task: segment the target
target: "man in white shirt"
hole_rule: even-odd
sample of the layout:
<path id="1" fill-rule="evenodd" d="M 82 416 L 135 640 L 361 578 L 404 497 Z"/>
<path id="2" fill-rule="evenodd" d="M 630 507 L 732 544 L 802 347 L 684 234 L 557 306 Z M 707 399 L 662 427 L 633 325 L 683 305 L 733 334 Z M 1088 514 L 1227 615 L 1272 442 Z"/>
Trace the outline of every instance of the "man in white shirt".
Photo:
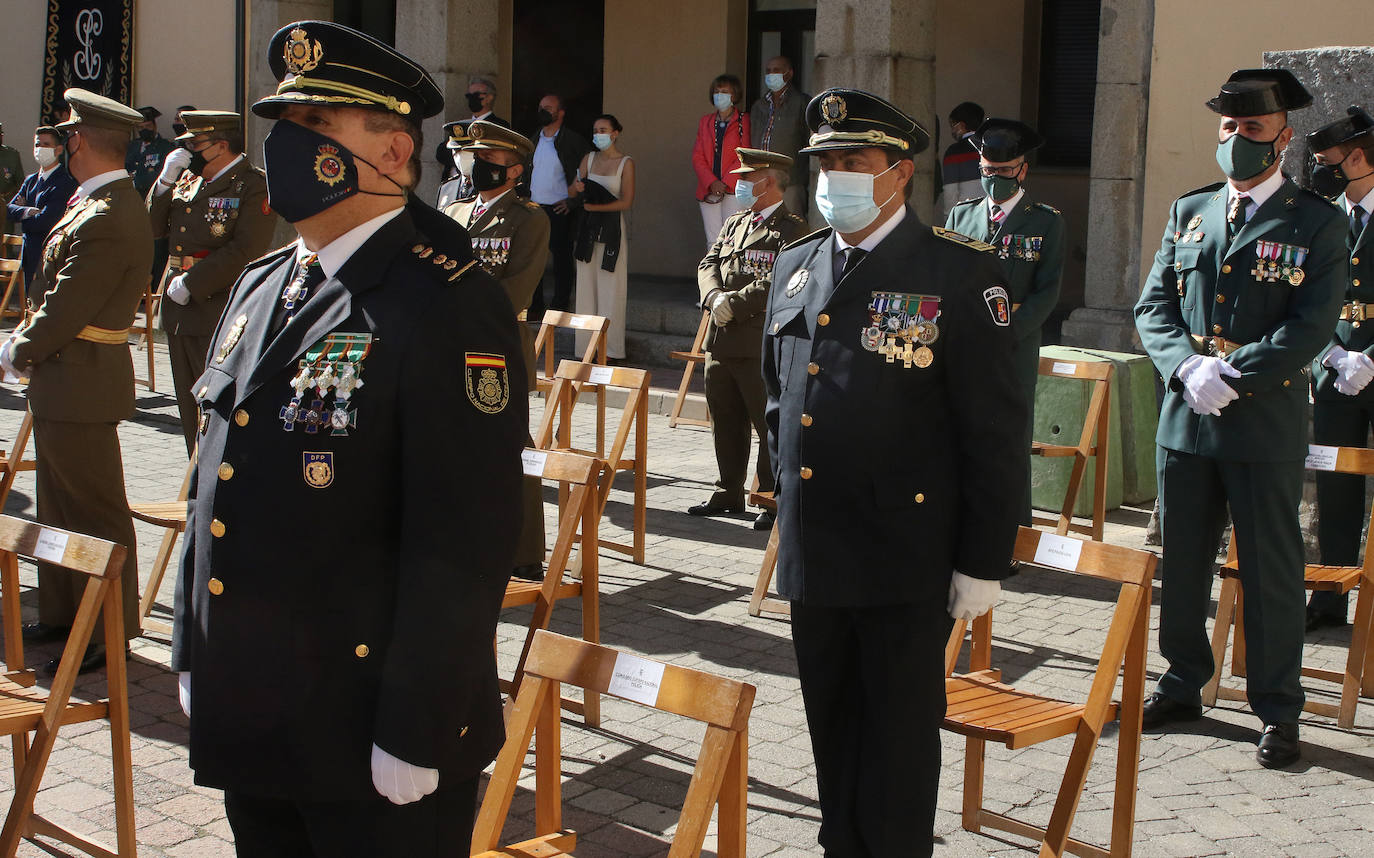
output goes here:
<path id="1" fill-rule="evenodd" d="M 553 264 L 554 293 L 548 306 L 556 310 L 566 311 L 571 309 L 575 275 L 573 248 L 572 210 L 578 203 L 574 186 L 582 159 L 591 148 L 585 138 L 565 126 L 566 113 L 561 95 L 549 93 L 539 101 L 538 131 L 531 135 L 535 145 L 529 188 L 529 198 L 542 207 L 549 220 L 550 229 L 549 246 Z M 529 309 L 529 319 L 541 320 L 545 307 L 542 283 L 536 290 Z"/>

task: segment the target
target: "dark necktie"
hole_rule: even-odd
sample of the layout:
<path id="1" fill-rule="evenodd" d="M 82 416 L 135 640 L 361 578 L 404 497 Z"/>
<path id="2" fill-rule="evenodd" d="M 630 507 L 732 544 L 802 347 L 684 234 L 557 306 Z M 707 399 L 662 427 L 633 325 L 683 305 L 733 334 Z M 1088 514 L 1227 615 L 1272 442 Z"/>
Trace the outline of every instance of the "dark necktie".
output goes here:
<path id="1" fill-rule="evenodd" d="M 1233 238 L 1244 226 L 1248 219 L 1248 204 L 1250 199 L 1248 195 L 1241 193 L 1234 197 L 1228 212 L 1228 237 Z"/>
<path id="2" fill-rule="evenodd" d="M 472 211 L 468 226 L 471 228 L 483 215 L 487 209 L 487 203 L 483 201 L 479 201 Z"/>
<path id="3" fill-rule="evenodd" d="M 274 316 L 273 330 L 278 331 L 285 326 L 304 304 L 313 290 L 327 279 L 315 253 L 299 261 L 296 273 L 283 289 L 280 304 Z"/>
<path id="4" fill-rule="evenodd" d="M 990 238 L 995 236 L 1001 224 L 1005 217 L 1005 212 L 999 205 L 993 205 L 990 212 L 988 226 L 988 234 Z"/>
<path id="5" fill-rule="evenodd" d="M 1358 241 L 1364 227 L 1365 217 L 1366 213 L 1360 205 L 1354 205 L 1351 210 L 1350 241 L 1350 246 L 1354 247 Z"/>
<path id="6" fill-rule="evenodd" d="M 848 248 L 841 254 L 835 254 L 833 273 L 835 283 L 839 283 L 843 278 L 859 264 L 868 252 L 858 248 Z"/>

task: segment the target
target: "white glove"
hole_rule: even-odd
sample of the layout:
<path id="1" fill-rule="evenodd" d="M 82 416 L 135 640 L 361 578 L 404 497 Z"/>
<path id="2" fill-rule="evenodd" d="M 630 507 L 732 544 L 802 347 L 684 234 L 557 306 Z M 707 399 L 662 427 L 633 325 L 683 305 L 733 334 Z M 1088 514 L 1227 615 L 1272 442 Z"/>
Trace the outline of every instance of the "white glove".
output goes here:
<path id="1" fill-rule="evenodd" d="M 188 149 L 178 148 L 169 153 L 164 160 L 164 165 L 158 180 L 161 186 L 159 190 L 164 191 L 175 185 L 184 170 L 189 168 L 191 162 L 192 154 Z"/>
<path id="2" fill-rule="evenodd" d="M 712 320 L 718 327 L 722 327 L 729 323 L 733 318 L 733 311 L 728 302 L 726 292 L 720 291 L 712 301 L 710 309 Z"/>
<path id="3" fill-rule="evenodd" d="M 947 605 L 948 612 L 955 620 L 972 620 L 988 612 L 1000 599 L 1001 581 L 973 578 L 955 570 L 953 574 Z"/>
<path id="4" fill-rule="evenodd" d="M 185 715 L 189 718 L 191 713 L 191 671 L 182 671 L 178 673 L 178 696 L 180 706 Z"/>
<path id="5" fill-rule="evenodd" d="M 1361 392 L 1374 378 L 1374 361 L 1361 351 L 1349 351 L 1334 345 L 1324 360 L 1325 364 L 1337 370 L 1339 374 L 1334 386 L 1340 393 L 1353 396 Z"/>
<path id="6" fill-rule="evenodd" d="M 184 274 L 180 274 L 171 280 L 166 289 L 166 296 L 179 305 L 186 306 L 190 301 L 192 296 L 188 289 L 184 284 Z"/>
<path id="7" fill-rule="evenodd" d="M 437 788 L 439 777 L 438 769 L 414 766 L 389 754 L 374 743 L 371 753 L 371 768 L 373 784 L 378 793 L 396 805 L 402 805 L 414 802 L 433 792 Z"/>
<path id="8" fill-rule="evenodd" d="M 12 383 L 20 381 L 21 377 L 13 363 L 13 352 L 15 337 L 13 333 L 0 350 L 0 368 L 3 372 L 3 376 L 0 380 L 6 383 Z"/>
<path id="9" fill-rule="evenodd" d="M 1200 415 L 1218 416 L 1221 409 L 1240 396 L 1222 377 L 1240 378 L 1241 372 L 1220 358 L 1209 356 L 1193 355 L 1183 361 L 1176 374 L 1184 386 L 1183 396 L 1190 409 Z"/>

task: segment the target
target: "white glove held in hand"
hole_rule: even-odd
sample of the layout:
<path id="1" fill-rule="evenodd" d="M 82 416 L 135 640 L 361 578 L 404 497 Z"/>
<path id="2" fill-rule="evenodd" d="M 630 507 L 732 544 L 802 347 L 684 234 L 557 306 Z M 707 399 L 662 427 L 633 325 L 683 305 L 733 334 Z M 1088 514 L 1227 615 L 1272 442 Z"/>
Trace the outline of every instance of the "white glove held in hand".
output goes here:
<path id="1" fill-rule="evenodd" d="M 399 759 L 374 744 L 371 753 L 371 768 L 373 784 L 378 793 L 396 805 L 402 805 L 414 802 L 433 792 L 437 787 L 440 772 L 436 769 L 415 766 Z"/>
<path id="2" fill-rule="evenodd" d="M 178 694 L 180 706 L 185 715 L 189 718 L 191 711 L 191 672 L 187 671 L 182 671 L 178 673 Z"/>
<path id="3" fill-rule="evenodd" d="M 0 347 L 0 370 L 3 374 L 2 380 L 7 383 L 19 382 L 21 377 L 13 363 L 13 350 L 15 335 L 11 334 L 10 338 Z"/>
<path id="4" fill-rule="evenodd" d="M 1220 410 L 1240 396 L 1222 377 L 1240 378 L 1241 372 L 1220 358 L 1193 354 L 1181 364 L 1176 374 L 1184 386 L 1183 397 L 1188 406 L 1197 414 L 1219 416 Z"/>
<path id="5" fill-rule="evenodd" d="M 1345 350 L 1338 346 L 1334 346 L 1323 363 L 1335 369 L 1340 374 L 1334 384 L 1339 393 L 1352 396 L 1361 392 L 1374 378 L 1374 362 L 1363 352 Z"/>
<path id="6" fill-rule="evenodd" d="M 1000 581 L 974 578 L 956 571 L 953 574 L 947 605 L 948 612 L 955 620 L 971 620 L 983 615 L 993 607 L 999 599 L 1001 587 Z"/>
<path id="7" fill-rule="evenodd" d="M 712 301 L 711 306 L 711 316 L 714 323 L 718 326 L 724 326 L 730 322 L 733 318 L 733 311 L 729 305 L 725 292 L 719 292 Z"/>
<path id="8" fill-rule="evenodd" d="M 172 279 L 168 285 L 166 291 L 166 296 L 179 305 L 186 306 L 192 298 L 188 288 L 184 284 L 184 273 Z"/>
<path id="9" fill-rule="evenodd" d="M 158 180 L 164 188 L 169 188 L 176 184 L 183 171 L 189 168 L 192 154 L 188 149 L 179 148 L 174 150 L 166 156 L 163 168 Z"/>

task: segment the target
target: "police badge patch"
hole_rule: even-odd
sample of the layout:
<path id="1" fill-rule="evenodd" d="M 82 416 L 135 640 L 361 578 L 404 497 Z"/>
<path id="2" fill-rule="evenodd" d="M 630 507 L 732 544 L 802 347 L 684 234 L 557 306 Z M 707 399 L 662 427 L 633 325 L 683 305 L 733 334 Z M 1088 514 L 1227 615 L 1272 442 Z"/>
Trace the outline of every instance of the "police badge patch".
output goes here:
<path id="1" fill-rule="evenodd" d="M 1006 290 L 1001 286 L 994 286 L 984 290 L 983 297 L 996 325 L 1006 327 L 1010 325 L 1010 317 L 1011 313 L 1009 300 Z"/>
<path id="2" fill-rule="evenodd" d="M 329 144 L 319 144 L 313 170 L 318 180 L 332 187 L 345 178 L 346 169 L 339 155 L 339 148 Z"/>
<path id="3" fill-rule="evenodd" d="M 506 358 L 502 355 L 481 353 L 465 353 L 465 383 L 467 396 L 474 406 L 485 413 L 497 413 L 503 410 L 509 399 L 509 387 Z"/>
<path id="4" fill-rule="evenodd" d="M 334 461 L 332 452 L 302 452 L 303 476 L 305 481 L 310 487 L 318 489 L 326 488 L 333 483 L 334 475 Z"/>

